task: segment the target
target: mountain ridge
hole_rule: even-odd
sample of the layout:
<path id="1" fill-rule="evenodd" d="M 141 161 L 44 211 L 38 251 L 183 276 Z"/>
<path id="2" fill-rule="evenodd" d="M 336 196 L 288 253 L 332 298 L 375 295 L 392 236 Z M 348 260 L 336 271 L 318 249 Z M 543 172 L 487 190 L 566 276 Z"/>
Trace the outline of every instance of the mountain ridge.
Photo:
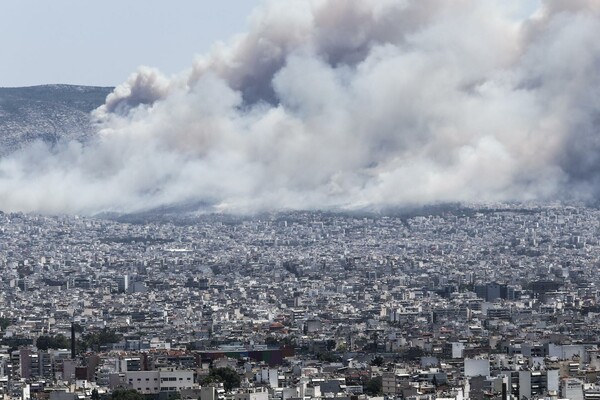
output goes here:
<path id="1" fill-rule="evenodd" d="M 94 131 L 90 116 L 90 112 L 104 103 L 107 95 L 113 91 L 112 87 L 61 84 L 48 84 L 22 87 L 0 87 L 0 155 L 6 155 L 18 150 L 25 144 L 40 140 L 46 143 L 55 143 L 61 140 L 70 140 L 85 141 Z"/>

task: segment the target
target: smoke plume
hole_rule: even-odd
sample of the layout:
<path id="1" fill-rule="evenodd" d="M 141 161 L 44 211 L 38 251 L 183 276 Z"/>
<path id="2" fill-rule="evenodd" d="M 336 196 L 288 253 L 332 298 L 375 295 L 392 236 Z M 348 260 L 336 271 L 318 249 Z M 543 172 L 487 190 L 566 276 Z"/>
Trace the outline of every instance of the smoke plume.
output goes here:
<path id="1" fill-rule="evenodd" d="M 85 144 L 71 142 L 49 147 L 39 142 L 0 161 L 0 209 L 49 212 L 138 211 L 166 205 L 203 202 L 223 211 L 243 212 L 284 209 L 350 209 L 461 201 L 539 200 L 594 197 L 600 186 L 600 4 L 597 0 L 554 0 L 550 1 L 488 0 L 291 0 L 266 2 L 251 15 L 249 31 L 199 57 L 189 70 L 168 78 L 152 68 L 141 68 L 108 96 L 105 104 L 94 112 L 99 134 Z"/>

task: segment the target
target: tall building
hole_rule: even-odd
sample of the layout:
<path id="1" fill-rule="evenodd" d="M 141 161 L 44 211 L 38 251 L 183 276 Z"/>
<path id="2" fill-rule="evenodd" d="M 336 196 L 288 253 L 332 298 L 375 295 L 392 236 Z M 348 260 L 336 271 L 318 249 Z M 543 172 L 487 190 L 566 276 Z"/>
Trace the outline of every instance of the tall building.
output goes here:
<path id="1" fill-rule="evenodd" d="M 561 397 L 565 399 L 576 400 L 584 400 L 583 384 L 580 380 L 576 379 L 564 379 L 561 383 Z"/>
<path id="2" fill-rule="evenodd" d="M 128 291 L 129 287 L 129 276 L 125 274 L 116 278 L 117 288 L 119 292 L 123 293 Z"/>
<path id="3" fill-rule="evenodd" d="M 554 370 L 521 371 L 519 371 L 518 382 L 519 380 L 518 389 L 519 399 L 530 399 L 548 394 L 550 392 L 554 392 L 558 393 L 559 387 L 559 370 Z"/>
<path id="4" fill-rule="evenodd" d="M 491 282 L 483 285 L 476 285 L 474 288 L 476 295 L 480 298 L 484 299 L 489 302 L 493 302 L 498 299 L 513 300 L 515 299 L 515 292 L 513 288 L 505 284 L 499 284 L 495 282 Z"/>

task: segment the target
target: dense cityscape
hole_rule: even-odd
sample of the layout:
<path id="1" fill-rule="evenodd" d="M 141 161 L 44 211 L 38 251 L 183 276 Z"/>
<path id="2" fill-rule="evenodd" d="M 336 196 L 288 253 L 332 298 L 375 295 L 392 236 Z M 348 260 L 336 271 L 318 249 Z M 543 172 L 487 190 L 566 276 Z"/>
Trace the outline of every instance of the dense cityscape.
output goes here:
<path id="1" fill-rule="evenodd" d="M 347 214 L 319 212 L 290 212 L 241 217 L 215 214 L 195 216 L 81 217 L 6 213 L 0 214 L 1 316 L 0 382 L 4 398 L 66 400 L 144 396 L 164 400 L 176 398 L 253 400 L 338 398 L 453 399 L 600 398 L 599 313 L 600 209 L 582 206 L 523 204 L 496 204 L 476 207 L 441 206 L 412 212 Z"/>
<path id="2" fill-rule="evenodd" d="M 600 400 L 600 0 L 366 0 L 50 1 L 1 0 L 0 17 L 0 400 Z"/>

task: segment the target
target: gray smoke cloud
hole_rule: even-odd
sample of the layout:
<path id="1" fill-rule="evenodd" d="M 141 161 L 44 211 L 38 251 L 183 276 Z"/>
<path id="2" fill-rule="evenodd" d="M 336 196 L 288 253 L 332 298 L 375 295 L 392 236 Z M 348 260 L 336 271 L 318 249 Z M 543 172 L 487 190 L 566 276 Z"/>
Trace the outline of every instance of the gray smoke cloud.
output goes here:
<path id="1" fill-rule="evenodd" d="M 202 202 L 223 211 L 244 212 L 280 209 L 350 209 L 464 201 L 546 200 L 566 197 L 584 199 L 594 196 L 600 186 L 600 3 L 596 0 L 553 0 L 539 3 L 533 13 L 525 12 L 523 0 L 372 0 L 292 0 L 265 2 L 250 18 L 251 29 L 228 44 L 217 44 L 210 53 L 198 58 L 189 70 L 169 78 L 150 68 L 141 68 L 114 91 L 94 114 L 100 131 L 91 143 L 65 143 L 51 148 L 38 143 L 0 161 L 0 209 L 49 212 L 137 211 L 165 205 Z"/>

